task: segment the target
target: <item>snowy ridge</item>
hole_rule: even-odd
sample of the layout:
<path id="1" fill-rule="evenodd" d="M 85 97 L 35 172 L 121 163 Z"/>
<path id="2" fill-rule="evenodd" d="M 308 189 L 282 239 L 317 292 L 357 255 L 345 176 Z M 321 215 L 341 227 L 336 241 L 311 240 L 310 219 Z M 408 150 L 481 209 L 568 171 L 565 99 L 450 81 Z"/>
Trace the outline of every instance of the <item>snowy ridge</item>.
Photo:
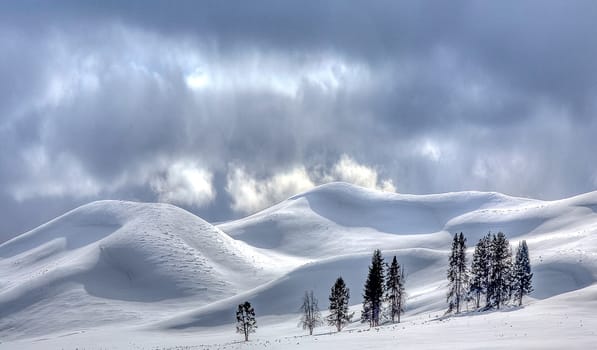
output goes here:
<path id="1" fill-rule="evenodd" d="M 76 209 L 50 222 L 0 245 L 0 269 L 5 272 L 0 284 L 0 335 L 5 339 L 21 342 L 41 335 L 53 340 L 66 333 L 92 330 L 97 334 L 114 327 L 177 334 L 183 330 L 231 328 L 235 307 L 240 301 L 251 300 L 259 317 L 271 327 L 295 319 L 300 297 L 305 289 L 313 289 L 324 310 L 330 287 L 337 276 L 342 275 L 351 291 L 351 303 L 358 312 L 363 284 L 372 249 L 381 248 L 386 259 L 396 254 L 407 273 L 407 318 L 415 320 L 427 313 L 441 313 L 445 308 L 445 272 L 452 233 L 463 231 L 467 238 L 470 253 L 479 238 L 489 232 L 504 231 L 513 245 L 523 238 L 528 241 L 533 269 L 535 291 L 527 301 L 531 308 L 549 308 L 556 303 L 584 301 L 587 295 L 594 295 L 597 278 L 597 191 L 558 201 L 543 201 L 505 196 L 499 193 L 465 192 L 418 196 L 378 192 L 343 183 L 331 183 L 300 194 L 249 217 L 215 226 L 175 206 L 114 201 L 94 202 Z"/>
<path id="2" fill-rule="evenodd" d="M 36 229 L 10 240 L 0 246 L 0 265 L 3 271 L 10 271 L 9 277 L 4 279 L 0 296 L 0 328 L 4 331 L 23 329 L 23 333 L 41 333 L 53 328 L 57 330 L 88 324 L 93 327 L 99 323 L 147 321 L 152 318 L 150 311 L 165 303 L 170 310 L 182 309 L 185 305 L 200 305 L 233 295 L 249 287 L 264 283 L 276 275 L 283 264 L 273 264 L 272 258 L 241 242 L 236 241 L 201 219 L 179 208 L 164 204 L 145 204 L 115 201 L 99 201 L 80 207 Z M 62 319 L 45 326 L 44 317 L 50 317 L 57 309 L 78 314 L 77 320 L 73 325 Z M 92 317 L 98 312 L 105 314 L 99 322 Z M 143 303 L 134 308 L 126 307 L 127 303 Z M 27 317 L 34 320 L 21 324 Z"/>

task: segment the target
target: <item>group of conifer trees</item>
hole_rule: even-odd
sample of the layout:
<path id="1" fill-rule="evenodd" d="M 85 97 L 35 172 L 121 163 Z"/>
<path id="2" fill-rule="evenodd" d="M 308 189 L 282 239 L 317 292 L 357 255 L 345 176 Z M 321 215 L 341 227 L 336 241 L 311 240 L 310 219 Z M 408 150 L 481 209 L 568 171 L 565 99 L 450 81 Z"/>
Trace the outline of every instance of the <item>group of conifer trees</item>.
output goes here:
<path id="1" fill-rule="evenodd" d="M 464 304 L 472 301 L 477 309 L 481 308 L 482 296 L 485 300 L 484 309 L 497 308 L 512 300 L 521 305 L 523 296 L 532 292 L 532 277 L 528 247 L 525 240 L 520 242 L 513 261 L 510 245 L 505 235 L 501 231 L 497 234 L 488 234 L 479 240 L 473 253 L 471 266 L 467 266 L 466 239 L 462 233 L 454 235 L 447 274 L 449 289 L 447 296 L 448 311 L 459 313 Z M 395 255 L 390 264 L 385 263 L 380 250 L 376 249 L 373 254 L 364 288 L 361 322 L 368 323 L 372 327 L 378 326 L 384 319 L 393 322 L 400 322 L 400 317 L 405 309 L 405 274 Z M 342 277 L 338 277 L 331 289 L 329 297 L 329 314 L 325 320 L 329 326 L 335 326 L 338 332 L 351 321 L 354 314 L 349 312 L 349 304 L 350 292 Z M 313 291 L 305 291 L 300 309 L 302 316 L 299 324 L 312 335 L 314 328 L 324 323 Z M 254 309 L 248 301 L 239 305 L 236 316 L 237 320 L 237 332 L 244 334 L 245 340 L 257 328 Z"/>
<path id="2" fill-rule="evenodd" d="M 363 300 L 363 309 L 361 313 L 361 319 L 363 323 L 368 322 L 371 327 L 378 326 L 381 319 L 387 319 L 393 322 L 400 322 L 400 315 L 405 311 L 405 291 L 404 286 L 405 280 L 404 271 L 399 265 L 395 255 L 390 265 L 385 264 L 380 250 L 374 250 L 364 289 Z M 348 309 L 350 294 L 343 279 L 339 277 L 331 289 L 329 300 L 329 314 L 326 319 L 328 325 L 335 326 L 339 333 L 345 325 L 351 322 L 353 315 Z M 300 308 L 302 315 L 299 325 L 312 334 L 315 327 L 323 323 L 318 307 L 318 301 L 313 295 L 313 291 L 306 291 Z"/>
<path id="3" fill-rule="evenodd" d="M 405 275 L 395 255 L 390 265 L 385 263 L 380 250 L 374 250 L 364 289 L 363 300 L 363 309 L 361 313 L 361 322 L 367 322 L 372 327 L 378 326 L 381 320 L 385 319 L 393 322 L 400 322 L 400 316 L 404 312 L 406 295 L 404 286 L 405 282 Z M 329 315 L 324 319 L 329 326 L 335 326 L 338 332 L 351 322 L 354 314 L 349 311 L 349 304 L 350 292 L 342 277 L 338 277 L 331 289 L 329 297 Z M 300 309 L 302 315 L 299 324 L 312 335 L 314 328 L 324 323 L 319 308 L 317 299 L 312 291 L 305 291 Z M 247 341 L 250 334 L 257 328 L 254 309 L 248 301 L 239 305 L 236 316 L 237 320 L 237 332 L 243 334 Z"/>
<path id="4" fill-rule="evenodd" d="M 447 295 L 448 311 L 459 313 L 463 305 L 471 300 L 477 309 L 481 308 L 482 296 L 486 300 L 483 309 L 499 308 L 509 301 L 514 301 L 521 305 L 523 296 L 532 292 L 532 275 L 528 247 L 525 240 L 520 242 L 513 261 L 511 248 L 506 236 L 501 232 L 494 234 L 488 234 L 479 240 L 474 251 L 470 268 L 467 264 L 466 249 L 466 239 L 462 233 L 456 234 L 453 239 L 452 248 L 449 258 L 449 267 L 447 273 L 447 278 L 449 282 L 449 290 Z"/>
<path id="5" fill-rule="evenodd" d="M 406 295 L 405 290 L 405 280 L 404 269 L 399 266 L 395 255 L 390 265 L 385 264 L 380 250 L 376 249 L 373 254 L 364 288 L 363 301 L 363 308 L 361 312 L 361 322 L 368 323 L 372 327 L 378 326 L 381 319 L 385 318 L 394 322 L 400 322 L 400 315 L 404 312 Z"/>

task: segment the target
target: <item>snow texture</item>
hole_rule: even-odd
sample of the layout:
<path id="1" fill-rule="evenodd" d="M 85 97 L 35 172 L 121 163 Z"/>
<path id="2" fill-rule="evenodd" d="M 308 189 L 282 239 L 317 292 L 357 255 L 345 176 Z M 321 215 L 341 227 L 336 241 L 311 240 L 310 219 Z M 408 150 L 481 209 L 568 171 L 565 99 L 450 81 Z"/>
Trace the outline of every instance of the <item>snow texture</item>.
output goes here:
<path id="1" fill-rule="evenodd" d="M 108 201 L 89 203 L 0 245 L 0 349 L 139 348 L 264 348 L 284 349 L 294 347 L 323 349 L 341 342 L 344 348 L 362 348 L 375 342 L 380 349 L 397 343 L 424 348 L 506 348 L 516 344 L 522 348 L 591 348 L 597 341 L 597 191 L 558 201 L 543 201 L 505 196 L 499 193 L 463 192 L 432 195 L 406 195 L 370 190 L 344 183 L 330 183 L 298 195 L 244 219 L 213 225 L 174 205 Z M 514 249 L 523 238 L 528 242 L 533 273 L 533 293 L 524 299 L 523 308 L 511 306 L 499 311 L 466 313 L 455 317 L 443 317 L 447 287 L 445 275 L 453 233 L 462 231 L 467 237 L 469 261 L 476 242 L 488 232 L 504 231 Z M 305 290 L 313 290 L 322 310 L 326 310 L 329 291 L 337 277 L 342 275 L 351 293 L 350 310 L 358 312 L 372 251 L 379 248 L 388 262 L 394 254 L 406 272 L 407 311 L 400 324 L 371 329 L 355 321 L 338 335 L 331 326 L 316 328 L 314 337 L 304 337 L 304 332 L 296 326 L 300 316 L 298 310 Z M 234 330 L 236 307 L 247 299 L 254 306 L 259 328 L 246 345 Z"/>

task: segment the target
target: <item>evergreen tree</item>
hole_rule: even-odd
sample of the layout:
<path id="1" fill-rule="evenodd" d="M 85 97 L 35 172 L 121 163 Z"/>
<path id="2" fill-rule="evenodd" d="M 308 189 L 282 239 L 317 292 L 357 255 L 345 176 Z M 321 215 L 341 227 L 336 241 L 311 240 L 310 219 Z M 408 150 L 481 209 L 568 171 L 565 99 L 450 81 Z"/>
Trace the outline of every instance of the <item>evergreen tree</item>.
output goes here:
<path id="1" fill-rule="evenodd" d="M 237 323 L 236 327 L 237 333 L 243 333 L 246 341 L 248 341 L 249 333 L 254 333 L 256 328 L 257 328 L 254 309 L 248 301 L 246 301 L 242 304 L 239 304 L 236 314 Z"/>
<path id="2" fill-rule="evenodd" d="M 370 301 L 364 299 L 363 302 L 363 307 L 361 313 L 361 317 L 360 319 L 361 323 L 369 323 L 370 327 L 372 326 L 372 309 L 371 302 L 368 302 Z"/>
<path id="3" fill-rule="evenodd" d="M 390 266 L 387 268 L 386 287 L 386 292 L 385 299 L 388 303 L 388 310 L 391 321 L 394 323 L 397 317 L 398 324 L 400 321 L 400 316 L 403 311 L 404 313 L 405 305 L 404 278 L 403 271 L 397 261 L 396 255 L 394 256 Z"/>
<path id="4" fill-rule="evenodd" d="M 330 313 L 327 318 L 328 324 L 331 326 L 336 326 L 338 332 L 340 332 L 344 326 L 348 324 L 352 319 L 354 313 L 349 313 L 348 308 L 350 293 L 343 280 L 342 277 L 338 277 L 331 290 L 329 298 L 330 304 L 329 309 Z"/>
<path id="5" fill-rule="evenodd" d="M 487 287 L 489 283 L 490 271 L 490 246 L 491 238 L 489 234 L 480 239 L 475 248 L 471 265 L 471 275 L 469 289 L 469 293 L 475 302 L 476 308 L 480 308 L 480 303 L 481 295 L 487 293 Z"/>
<path id="6" fill-rule="evenodd" d="M 522 299 L 524 295 L 529 295 L 533 290 L 531 281 L 532 282 L 533 273 L 531 273 L 531 268 L 527 242 L 524 240 L 519 243 L 516 254 L 515 261 L 513 268 L 511 288 L 515 297 L 518 301 L 518 306 L 522 305 Z"/>
<path id="7" fill-rule="evenodd" d="M 514 261 L 511 260 L 510 264 L 510 268 L 507 283 L 508 292 L 507 301 L 508 301 L 512 300 L 512 296 L 514 292 L 515 277 L 514 266 Z M 514 258 L 512 254 L 512 248 L 513 247 L 509 246 L 509 255 L 512 260 Z"/>
<path id="8" fill-rule="evenodd" d="M 491 267 L 490 282 L 488 288 L 488 293 L 491 305 L 499 309 L 504 302 L 508 300 L 510 287 L 511 263 L 511 252 L 508 240 L 502 232 L 497 233 L 499 234 L 493 236 L 491 247 Z"/>
<path id="9" fill-rule="evenodd" d="M 314 328 L 322 324 L 321 315 L 318 306 L 318 300 L 314 296 L 312 289 L 311 291 L 306 291 L 303 298 L 303 302 L 300 308 L 303 314 L 301 318 L 300 324 L 304 330 L 308 329 L 310 334 L 312 336 Z"/>
<path id="10" fill-rule="evenodd" d="M 363 299 L 363 308 L 361 316 L 361 322 L 369 322 L 370 327 L 375 327 L 379 325 L 379 321 L 383 295 L 384 295 L 384 281 L 383 258 L 380 250 L 376 249 L 373 254 L 364 290 Z"/>
<path id="11" fill-rule="evenodd" d="M 466 263 L 466 239 L 462 232 L 459 234 L 455 234 L 453 239 L 452 250 L 449 259 L 449 267 L 447 272 L 447 276 L 449 283 L 449 291 L 447 295 L 447 301 L 449 305 L 448 312 L 450 312 L 456 309 L 456 313 L 460 312 L 461 303 L 465 300 L 467 288 L 466 287 L 468 280 L 468 271 Z"/>

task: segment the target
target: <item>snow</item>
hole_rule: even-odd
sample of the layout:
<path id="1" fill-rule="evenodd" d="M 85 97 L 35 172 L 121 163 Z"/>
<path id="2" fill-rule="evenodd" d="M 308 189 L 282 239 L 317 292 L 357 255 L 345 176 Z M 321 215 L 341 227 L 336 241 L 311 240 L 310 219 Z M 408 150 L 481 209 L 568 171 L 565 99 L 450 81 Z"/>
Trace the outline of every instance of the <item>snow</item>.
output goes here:
<path id="1" fill-rule="evenodd" d="M 166 204 L 103 201 L 87 204 L 0 245 L 0 349 L 153 348 L 324 348 L 341 343 L 343 348 L 389 347 L 399 344 L 420 348 L 504 348 L 515 344 L 524 348 L 592 348 L 597 341 L 597 191 L 553 202 L 511 197 L 499 193 L 463 192 L 417 196 L 374 191 L 343 183 L 330 183 L 292 197 L 272 207 L 248 217 L 214 226 L 182 209 Z M 477 240 L 488 232 L 504 231 L 514 248 L 519 240 L 527 239 L 533 268 L 535 289 L 522 308 L 512 307 L 497 311 L 442 317 L 445 307 L 447 257 L 453 233 L 462 231 L 468 237 L 469 257 Z M 329 289 L 340 274 L 350 288 L 352 309 L 359 315 L 362 289 L 372 251 L 378 247 L 387 259 L 395 254 L 407 273 L 407 312 L 402 323 L 370 330 L 356 321 L 338 335 L 329 327 L 316 328 L 317 336 L 309 337 L 298 327 L 298 309 L 304 291 L 311 288 L 325 311 Z M 259 328 L 248 343 L 240 342 L 241 336 L 234 333 L 234 310 L 240 302 L 250 300 L 256 311 Z"/>

